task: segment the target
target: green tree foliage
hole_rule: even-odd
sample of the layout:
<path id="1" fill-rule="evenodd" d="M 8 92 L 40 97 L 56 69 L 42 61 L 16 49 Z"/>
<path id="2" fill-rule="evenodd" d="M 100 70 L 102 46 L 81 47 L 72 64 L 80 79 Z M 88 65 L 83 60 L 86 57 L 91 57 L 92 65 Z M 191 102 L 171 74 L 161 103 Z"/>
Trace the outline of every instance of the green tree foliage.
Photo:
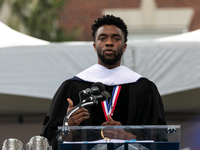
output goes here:
<path id="1" fill-rule="evenodd" d="M 31 36 L 41 39 L 54 42 L 63 41 L 68 41 L 73 40 L 73 34 L 71 35 L 66 35 L 66 33 L 59 28 L 58 18 L 58 14 L 59 12 L 63 7 L 66 3 L 67 0 L 0 0 L 0 9 L 3 5 L 3 1 L 4 3 L 5 1 L 9 4 L 12 9 L 11 10 L 12 15 L 10 16 L 9 21 L 7 24 L 11 27 L 17 30 L 20 30 L 20 26 L 23 26 L 27 33 Z"/>

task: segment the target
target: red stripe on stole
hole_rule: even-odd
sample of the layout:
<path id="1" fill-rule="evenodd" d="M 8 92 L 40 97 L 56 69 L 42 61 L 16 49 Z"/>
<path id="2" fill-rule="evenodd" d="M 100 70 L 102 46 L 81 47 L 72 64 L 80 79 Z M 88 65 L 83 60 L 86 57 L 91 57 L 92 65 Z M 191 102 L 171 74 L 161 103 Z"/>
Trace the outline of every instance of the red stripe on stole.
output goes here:
<path id="1" fill-rule="evenodd" d="M 104 105 L 104 101 L 101 102 L 102 105 L 104 114 L 106 121 L 108 121 L 108 120 L 105 109 Z"/>
<path id="2" fill-rule="evenodd" d="M 114 112 L 118 99 L 121 89 L 121 86 L 119 86 L 118 91 L 116 96 L 116 100 L 115 100 L 113 108 L 110 115 L 111 117 Z"/>

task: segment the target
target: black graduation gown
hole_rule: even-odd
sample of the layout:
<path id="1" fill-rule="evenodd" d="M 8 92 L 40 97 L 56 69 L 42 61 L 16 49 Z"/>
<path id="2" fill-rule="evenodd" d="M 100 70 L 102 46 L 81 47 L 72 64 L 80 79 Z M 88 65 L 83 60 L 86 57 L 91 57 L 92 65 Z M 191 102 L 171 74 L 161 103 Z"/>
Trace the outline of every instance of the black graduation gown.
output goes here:
<path id="1" fill-rule="evenodd" d="M 119 121 L 123 125 L 164 125 L 166 124 L 164 116 L 164 110 L 162 101 L 159 93 L 154 83 L 145 78 L 141 78 L 136 82 L 122 85 L 120 93 L 115 109 L 114 113 L 112 117 L 115 121 Z M 53 149 L 58 149 L 57 144 L 56 133 L 58 126 L 63 126 L 63 119 L 66 114 L 68 105 L 67 98 L 71 98 L 74 102 L 74 106 L 79 103 L 79 93 L 80 91 L 90 87 L 93 83 L 89 82 L 79 81 L 71 79 L 73 80 L 65 80 L 59 88 L 55 94 L 49 111 L 44 120 L 43 127 L 41 135 L 45 137 L 49 140 L 49 144 L 53 146 Z M 86 106 L 90 114 L 90 118 L 84 121 L 79 125 L 83 126 L 89 126 L 93 125 L 100 126 L 105 120 L 106 122 L 101 104 L 100 102 L 98 105 L 92 106 Z M 105 86 L 105 90 L 112 94 L 113 86 Z"/>

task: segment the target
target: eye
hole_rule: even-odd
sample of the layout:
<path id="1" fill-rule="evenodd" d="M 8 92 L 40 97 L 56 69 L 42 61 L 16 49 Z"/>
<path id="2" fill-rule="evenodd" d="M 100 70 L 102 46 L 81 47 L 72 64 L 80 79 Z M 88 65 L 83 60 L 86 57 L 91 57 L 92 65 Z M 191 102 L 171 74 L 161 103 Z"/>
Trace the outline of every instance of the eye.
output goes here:
<path id="1" fill-rule="evenodd" d="M 105 37 L 99 37 L 100 42 L 101 41 L 105 40 Z"/>
<path id="2" fill-rule="evenodd" d="M 117 37 L 114 38 L 115 41 L 119 41 L 121 39 Z"/>

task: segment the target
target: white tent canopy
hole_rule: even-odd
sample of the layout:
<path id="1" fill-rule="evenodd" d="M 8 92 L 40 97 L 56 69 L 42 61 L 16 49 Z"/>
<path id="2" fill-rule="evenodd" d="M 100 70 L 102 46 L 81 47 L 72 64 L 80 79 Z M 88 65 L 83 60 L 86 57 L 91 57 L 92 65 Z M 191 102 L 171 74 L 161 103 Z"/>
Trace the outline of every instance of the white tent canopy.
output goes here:
<path id="1" fill-rule="evenodd" d="M 49 42 L 39 39 L 26 35 L 12 29 L 6 25 L 4 23 L 0 22 L 0 48 L 3 47 L 19 46 L 36 45 L 45 45 L 49 44 Z"/>
<path id="2" fill-rule="evenodd" d="M 160 42 L 200 42 L 200 37 L 199 39 L 200 33 L 200 29 L 193 31 L 177 35 L 166 37 L 161 38 L 157 39 L 156 39 L 153 41 Z"/>

